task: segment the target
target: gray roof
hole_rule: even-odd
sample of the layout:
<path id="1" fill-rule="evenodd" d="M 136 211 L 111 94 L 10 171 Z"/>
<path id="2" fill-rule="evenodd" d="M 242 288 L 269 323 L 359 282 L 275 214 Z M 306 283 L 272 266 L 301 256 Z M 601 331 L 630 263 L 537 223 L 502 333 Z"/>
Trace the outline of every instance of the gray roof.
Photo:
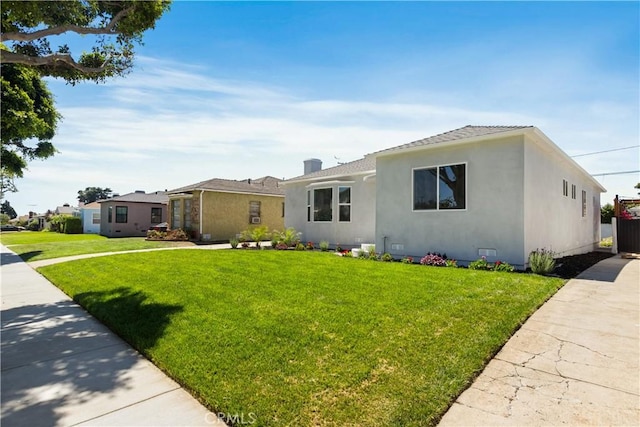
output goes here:
<path id="1" fill-rule="evenodd" d="M 109 199 L 103 200 L 99 200 L 98 203 L 111 202 L 115 201 L 135 203 L 151 203 L 168 204 L 168 194 L 164 191 L 159 191 L 148 193 L 138 191 L 119 196 L 113 197 Z"/>
<path id="2" fill-rule="evenodd" d="M 367 155 L 362 159 L 314 172 L 289 179 L 285 182 L 290 182 L 306 180 L 312 180 L 318 178 L 323 178 L 333 176 L 345 176 L 359 174 L 369 172 L 375 172 L 376 166 L 376 161 L 375 157 Z"/>
<path id="3" fill-rule="evenodd" d="M 426 138 L 422 139 L 398 146 L 379 151 L 373 154 L 378 154 L 397 151 L 417 147 L 426 146 L 434 144 L 479 137 L 489 135 L 529 128 L 533 128 L 533 126 L 475 126 L 469 125 L 464 127 Z"/>
<path id="4" fill-rule="evenodd" d="M 204 190 L 225 192 L 273 195 L 279 196 L 284 195 L 284 191 L 280 184 L 282 180 L 271 176 L 266 176 L 258 179 L 234 180 L 222 179 L 216 178 L 172 190 L 167 193 L 171 194 L 175 194 L 191 192 L 195 190 Z"/>
<path id="5" fill-rule="evenodd" d="M 415 147 L 426 146 L 439 143 L 478 137 L 493 134 L 512 131 L 527 128 L 531 128 L 534 126 L 473 126 L 469 125 L 464 127 L 423 139 L 375 152 L 366 156 L 362 159 L 347 163 L 308 174 L 292 178 L 285 182 L 303 181 L 334 176 L 345 176 L 357 174 L 365 172 L 375 172 L 376 166 L 376 155 L 402 150 Z"/>

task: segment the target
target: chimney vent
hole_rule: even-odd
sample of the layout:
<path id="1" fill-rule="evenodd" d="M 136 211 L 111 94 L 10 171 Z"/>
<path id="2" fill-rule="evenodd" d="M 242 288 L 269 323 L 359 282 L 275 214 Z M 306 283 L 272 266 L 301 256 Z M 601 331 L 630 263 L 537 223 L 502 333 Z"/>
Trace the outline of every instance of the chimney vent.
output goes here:
<path id="1" fill-rule="evenodd" d="M 311 159 L 304 160 L 304 175 L 308 174 L 322 170 L 322 160 L 313 158 Z"/>

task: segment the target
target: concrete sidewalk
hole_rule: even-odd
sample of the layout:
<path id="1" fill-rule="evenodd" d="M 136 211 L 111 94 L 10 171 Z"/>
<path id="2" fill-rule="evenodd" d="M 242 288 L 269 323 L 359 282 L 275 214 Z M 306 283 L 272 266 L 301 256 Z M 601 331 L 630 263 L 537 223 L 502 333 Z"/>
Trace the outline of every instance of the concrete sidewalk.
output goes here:
<path id="1" fill-rule="evenodd" d="M 507 343 L 470 387 L 455 402 L 440 422 L 439 426 L 484 426 L 597 425 L 640 426 L 640 260 L 622 259 L 618 256 L 604 260 L 570 281 L 554 296 L 537 311 Z"/>
<path id="2" fill-rule="evenodd" d="M 151 363 L 95 319 L 12 252 L 0 244 L 2 305 L 1 310 L 1 395 L 2 407 L 0 420 L 3 427 L 18 426 L 70 426 L 81 425 L 104 426 L 224 426 L 221 421 Z"/>

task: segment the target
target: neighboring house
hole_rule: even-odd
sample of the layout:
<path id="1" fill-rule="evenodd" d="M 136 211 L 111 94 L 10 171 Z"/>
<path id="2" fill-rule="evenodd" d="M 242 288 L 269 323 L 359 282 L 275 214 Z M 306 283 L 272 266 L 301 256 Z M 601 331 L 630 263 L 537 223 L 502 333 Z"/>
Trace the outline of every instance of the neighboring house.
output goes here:
<path id="1" fill-rule="evenodd" d="M 72 216 L 77 216 L 78 214 L 78 208 L 73 207 L 66 203 L 61 206 L 58 206 L 55 211 L 55 215 Z"/>
<path id="2" fill-rule="evenodd" d="M 303 232 L 303 239 L 322 240 L 348 247 L 358 246 L 364 238 L 375 244 L 378 252 L 388 252 L 397 257 L 409 255 L 417 258 L 429 252 L 438 252 L 466 263 L 484 256 L 490 261 L 502 260 L 522 268 L 526 266 L 529 252 L 539 248 L 551 249 L 560 256 L 592 251 L 600 241 L 600 193 L 606 191 L 601 185 L 538 129 L 531 126 L 467 126 L 449 132 L 367 155 L 364 159 L 325 170 L 316 171 L 285 181 L 287 212 L 285 223 Z M 343 216 L 349 210 L 349 218 Z"/>
<path id="3" fill-rule="evenodd" d="M 166 192 L 160 191 L 149 193 L 142 191 L 135 192 L 99 201 L 100 207 L 100 234 L 109 237 L 127 237 L 146 236 L 147 230 L 151 227 L 167 220 L 167 211 L 168 197 Z"/>
<path id="4" fill-rule="evenodd" d="M 282 230 L 284 226 L 284 192 L 280 185 L 281 179 L 268 176 L 257 179 L 238 180 L 212 179 L 169 191 L 169 228 L 174 229 L 183 229 L 190 232 L 194 238 L 207 241 L 224 241 L 234 237 L 243 231 L 253 226 L 264 225 L 270 229 Z"/>
<path id="5" fill-rule="evenodd" d="M 83 228 L 83 233 L 88 234 L 100 234 L 101 218 L 101 208 L 100 204 L 96 201 L 91 203 L 81 205 L 79 207 Z"/>

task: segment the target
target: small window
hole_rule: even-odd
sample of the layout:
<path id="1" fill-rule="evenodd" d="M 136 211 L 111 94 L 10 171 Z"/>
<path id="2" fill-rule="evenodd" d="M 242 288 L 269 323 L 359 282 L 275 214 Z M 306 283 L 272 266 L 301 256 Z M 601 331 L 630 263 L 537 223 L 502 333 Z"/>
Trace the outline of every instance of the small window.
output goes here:
<path id="1" fill-rule="evenodd" d="M 310 222 L 311 220 L 311 209 L 312 211 L 311 202 L 311 192 L 309 189 L 307 192 L 307 221 Z"/>
<path id="2" fill-rule="evenodd" d="M 259 201 L 252 201 L 250 202 L 249 211 L 249 223 L 254 224 L 256 224 L 260 222 L 260 218 L 261 202 Z"/>
<path id="3" fill-rule="evenodd" d="M 586 191 L 582 190 L 582 217 L 586 217 L 587 211 L 587 200 Z"/>
<path id="4" fill-rule="evenodd" d="M 126 206 L 116 206 L 116 213 L 115 222 L 118 223 L 127 223 L 128 221 L 128 207 Z"/>
<path id="5" fill-rule="evenodd" d="M 333 200 L 332 202 L 333 188 L 324 188 L 320 189 L 314 189 L 314 196 L 313 200 L 314 204 L 314 221 L 319 222 L 331 222 L 333 217 L 332 216 L 332 208 Z"/>
<path id="6" fill-rule="evenodd" d="M 108 223 L 112 223 L 113 212 L 113 208 L 114 207 L 110 206 L 108 208 Z"/>
<path id="7" fill-rule="evenodd" d="M 576 187 L 577 186 L 572 184 L 571 189 L 571 196 L 575 201 L 577 193 Z"/>
<path id="8" fill-rule="evenodd" d="M 101 215 L 98 211 L 98 213 L 93 212 L 95 213 L 92 213 L 92 224 L 100 224 L 101 220 Z"/>
<path id="9" fill-rule="evenodd" d="M 339 187 L 338 191 L 339 193 L 339 198 L 338 202 L 339 206 L 339 222 L 350 222 L 351 218 L 351 187 Z"/>
<path id="10" fill-rule="evenodd" d="M 285 202 L 282 202 L 282 211 L 281 215 L 284 219 L 285 215 Z"/>
<path id="11" fill-rule="evenodd" d="M 184 202 L 184 217 L 183 221 L 184 227 L 187 230 L 191 228 L 192 208 L 192 200 L 190 199 L 185 199 Z"/>
<path id="12" fill-rule="evenodd" d="M 567 181 L 563 179 L 563 196 L 568 197 L 568 181 Z"/>
<path id="13" fill-rule="evenodd" d="M 162 208 L 152 207 L 151 210 L 151 224 L 157 224 L 162 223 Z"/>
<path id="14" fill-rule="evenodd" d="M 176 229 L 180 228 L 181 224 L 180 225 L 181 213 L 181 200 L 172 200 L 171 203 L 171 215 L 172 220 L 171 223 L 171 227 L 172 229 Z"/>

